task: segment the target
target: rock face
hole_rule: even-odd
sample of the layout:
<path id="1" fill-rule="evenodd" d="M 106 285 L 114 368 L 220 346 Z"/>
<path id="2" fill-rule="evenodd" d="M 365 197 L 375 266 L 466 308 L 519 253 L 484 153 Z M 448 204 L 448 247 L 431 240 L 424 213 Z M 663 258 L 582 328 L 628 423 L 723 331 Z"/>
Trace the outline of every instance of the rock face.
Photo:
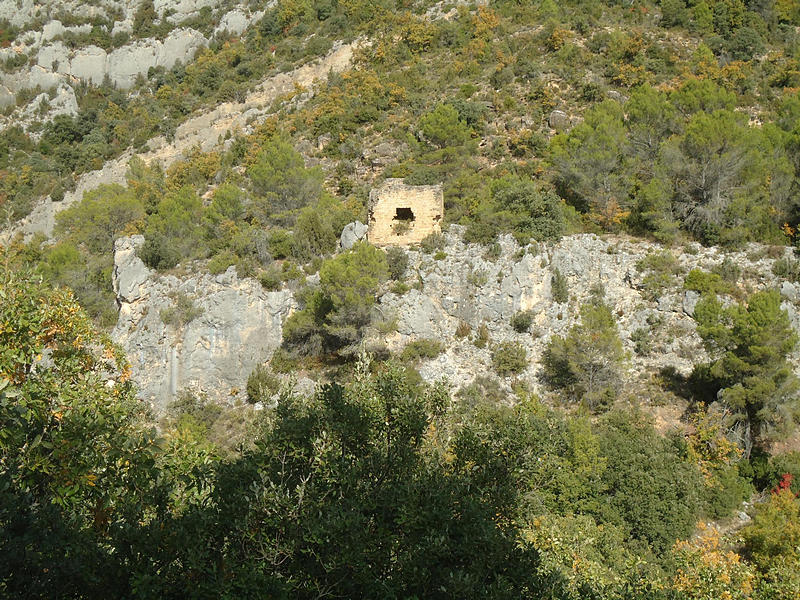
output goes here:
<path id="1" fill-rule="evenodd" d="M 247 377 L 257 364 L 269 358 L 280 342 L 283 323 L 296 305 L 290 291 L 267 292 L 255 281 L 237 278 L 234 269 L 217 276 L 205 274 L 180 278 L 172 275 L 159 275 L 148 269 L 136 254 L 144 239 L 141 235 L 116 240 L 113 282 L 120 310 L 118 322 L 111 337 L 124 348 L 132 366 L 132 376 L 142 399 L 151 403 L 156 410 L 163 410 L 176 393 L 184 389 L 199 391 L 220 400 L 243 394 Z"/>
<path id="2" fill-rule="evenodd" d="M 403 294 L 383 293 L 374 309 L 379 320 L 396 324 L 396 331 L 387 337 L 375 332 L 367 342 L 369 347 L 387 346 L 398 351 L 411 341 L 431 338 L 443 342 L 446 352 L 419 365 L 421 375 L 427 382 L 447 378 L 456 390 L 470 383 L 478 376 L 496 377 L 492 363 L 492 347 L 503 341 L 517 342 L 525 348 L 530 364 L 519 376 L 534 393 L 546 392 L 539 365 L 553 335 L 565 335 L 580 319 L 579 308 L 595 294 L 601 294 L 615 316 L 621 341 L 629 356 L 623 375 L 630 394 L 647 389 L 652 374 L 667 366 L 686 376 L 695 364 L 709 359 L 691 316 L 700 296 L 683 288 L 683 276 L 694 268 L 710 270 L 727 259 L 742 271 L 739 286 L 748 292 L 779 287 L 793 326 L 800 331 L 800 314 L 795 303 L 799 297 L 794 284 L 785 284 L 771 272 L 774 261 L 758 249 L 724 254 L 713 248 L 671 251 L 683 273 L 654 291 L 638 265 L 645 256 L 664 249 L 648 242 L 586 234 L 566 237 L 556 244 L 532 244 L 521 248 L 511 236 L 502 236 L 493 248 L 463 243 L 463 228 L 452 225 L 445 234 L 444 258 L 410 248 L 406 282 L 414 286 Z M 233 268 L 221 275 L 195 274 L 181 277 L 155 274 L 135 255 L 144 240 L 140 235 L 116 241 L 113 281 L 121 314 L 112 336 L 127 351 L 142 397 L 160 410 L 180 391 L 187 388 L 224 400 L 243 392 L 247 377 L 257 363 L 268 359 L 281 342 L 282 325 L 297 305 L 290 291 L 265 292 L 257 282 L 237 277 Z M 566 278 L 569 298 L 565 303 L 553 300 L 552 279 L 556 269 Z M 511 317 L 521 310 L 533 313 L 531 330 L 520 334 L 511 327 Z M 475 344 L 481 328 L 488 334 L 488 344 Z M 501 384 L 510 388 L 511 379 L 501 379 Z M 798 368 L 800 354 L 791 359 Z M 723 302 L 735 301 L 723 295 Z"/>
<path id="3" fill-rule="evenodd" d="M 98 85 L 108 76 L 113 84 L 122 89 L 131 88 L 140 74 L 146 75 L 149 69 L 155 67 L 162 67 L 169 69 L 179 61 L 184 62 L 190 61 L 198 49 L 209 42 L 201 33 L 189 28 L 173 30 L 163 41 L 150 39 L 134 42 L 121 47 L 108 54 L 102 48 L 91 46 L 72 51 L 59 41 L 41 48 L 38 53 L 37 64 L 42 71 L 75 78 Z M 20 81 L 18 76 L 5 78 L 13 90 L 28 86 L 30 82 Z"/>
<path id="4" fill-rule="evenodd" d="M 366 238 L 367 232 L 367 226 L 359 221 L 347 224 L 344 228 L 340 237 L 339 247 L 343 250 L 347 250 L 353 247 L 355 243 Z"/>
<path id="5" fill-rule="evenodd" d="M 382 340 L 393 350 L 399 350 L 409 342 L 424 338 L 442 341 L 447 350 L 436 358 L 422 363 L 418 370 L 429 382 L 445 377 L 457 388 L 470 383 L 477 375 L 493 375 L 491 345 L 505 341 L 516 341 L 526 349 L 530 366 L 519 376 L 538 394 L 544 391 L 540 368 L 543 353 L 552 335 L 566 335 L 571 327 L 580 322 L 579 310 L 595 290 L 601 290 L 616 319 L 621 340 L 630 357 L 625 377 L 632 390 L 648 384 L 650 375 L 667 366 L 687 375 L 695 364 L 708 358 L 692 317 L 699 294 L 683 290 L 683 274 L 666 288 L 653 291 L 645 285 L 646 272 L 640 272 L 637 265 L 646 255 L 664 250 L 655 244 L 585 234 L 566 237 L 555 245 L 533 244 L 521 249 L 511 236 L 502 236 L 492 253 L 482 247 L 462 243 L 462 228 L 451 225 L 446 236 L 445 258 L 439 260 L 418 250 L 409 250 L 408 282 L 417 282 L 415 287 L 402 295 L 386 293 L 375 308 L 381 321 L 396 322 L 396 333 Z M 685 275 L 691 268 L 712 269 L 727 257 L 747 275 L 740 285 L 754 292 L 781 284 L 771 272 L 772 259 L 749 257 L 746 252 L 724 254 L 711 247 L 694 253 L 673 251 Z M 551 283 L 556 268 L 566 279 L 570 299 L 565 303 L 554 302 Z M 518 333 L 510 325 L 511 316 L 523 310 L 532 312 L 534 322 L 529 332 Z M 792 302 L 794 287 L 783 286 L 784 306 L 796 328 L 800 327 L 797 310 Z M 475 347 L 476 332 L 484 326 L 490 339 L 486 347 Z M 641 339 L 644 334 L 646 348 L 642 352 Z M 460 327 L 463 337 L 455 335 Z"/>

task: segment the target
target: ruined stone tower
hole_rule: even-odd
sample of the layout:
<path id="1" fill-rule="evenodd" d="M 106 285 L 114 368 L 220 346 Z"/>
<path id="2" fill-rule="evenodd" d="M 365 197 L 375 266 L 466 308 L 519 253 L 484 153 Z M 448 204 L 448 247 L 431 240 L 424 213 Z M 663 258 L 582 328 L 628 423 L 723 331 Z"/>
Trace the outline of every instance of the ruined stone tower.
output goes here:
<path id="1" fill-rule="evenodd" d="M 402 179 L 387 179 L 381 186 L 370 191 L 369 202 L 368 241 L 375 245 L 405 245 L 417 243 L 430 234 L 440 232 L 443 213 L 443 193 L 441 184 L 416 186 L 404 184 Z"/>

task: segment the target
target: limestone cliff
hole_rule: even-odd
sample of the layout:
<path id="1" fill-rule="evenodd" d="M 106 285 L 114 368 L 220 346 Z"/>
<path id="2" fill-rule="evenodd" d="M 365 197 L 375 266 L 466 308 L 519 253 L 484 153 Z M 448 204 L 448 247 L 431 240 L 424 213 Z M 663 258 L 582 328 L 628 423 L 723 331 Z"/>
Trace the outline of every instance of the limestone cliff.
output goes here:
<path id="1" fill-rule="evenodd" d="M 256 281 L 238 278 L 233 269 L 218 276 L 199 274 L 182 277 L 156 274 L 148 269 L 135 253 L 145 239 L 140 235 L 116 241 L 113 280 L 119 306 L 119 320 L 112 333 L 113 340 L 125 349 L 133 369 L 133 378 L 139 389 L 141 398 L 161 411 L 177 392 L 188 388 L 219 399 L 231 398 L 243 393 L 247 377 L 258 362 L 271 355 L 280 342 L 283 322 L 295 306 L 290 291 L 266 292 Z"/>
<path id="2" fill-rule="evenodd" d="M 407 283 L 415 287 L 401 295 L 386 291 L 375 307 L 379 321 L 396 322 L 396 331 L 386 336 L 373 332 L 371 342 L 399 350 L 412 340 L 431 338 L 445 342 L 446 352 L 420 365 L 420 374 L 430 382 L 446 377 L 455 388 L 469 384 L 477 375 L 492 375 L 491 345 L 504 341 L 517 341 L 527 349 L 529 365 L 521 377 L 535 391 L 544 391 L 540 370 L 541 357 L 551 336 L 565 334 L 578 320 L 579 306 L 601 287 L 617 319 L 621 339 L 630 356 L 625 376 L 631 388 L 646 386 L 652 375 L 665 366 L 685 374 L 707 357 L 691 316 L 699 294 L 683 290 L 683 275 L 693 268 L 709 270 L 725 261 L 741 273 L 737 285 L 746 293 L 779 286 L 794 326 L 800 331 L 796 303 L 800 295 L 796 286 L 773 275 L 774 256 L 770 258 L 763 247 L 754 246 L 742 252 L 723 253 L 717 249 L 695 246 L 673 250 L 680 271 L 669 284 L 654 288 L 646 283 L 647 271 L 636 266 L 644 257 L 664 249 L 652 243 L 610 236 L 571 235 L 554 244 L 532 244 L 522 249 L 511 236 L 503 236 L 494 248 L 463 243 L 461 227 L 451 226 L 445 236 L 444 258 L 410 249 Z M 280 343 L 282 324 L 296 305 L 291 291 L 265 292 L 256 281 L 238 278 L 232 269 L 223 274 L 159 275 L 147 269 L 135 253 L 143 238 L 136 236 L 116 241 L 114 283 L 120 309 L 119 321 L 112 336 L 128 353 L 142 397 L 162 409 L 174 394 L 186 386 L 221 399 L 242 392 L 247 377 L 258 362 L 268 359 Z M 518 333 L 510 326 L 511 317 L 520 310 L 531 310 L 535 320 L 530 332 Z M 554 300 L 550 282 L 556 269 L 566 278 L 569 300 L 560 304 Z M 475 333 L 483 324 L 489 332 L 489 345 L 480 349 L 474 343 Z M 646 336 L 649 353 L 636 353 L 636 331 Z M 473 334 L 459 337 L 455 334 L 461 323 L 468 325 Z"/>

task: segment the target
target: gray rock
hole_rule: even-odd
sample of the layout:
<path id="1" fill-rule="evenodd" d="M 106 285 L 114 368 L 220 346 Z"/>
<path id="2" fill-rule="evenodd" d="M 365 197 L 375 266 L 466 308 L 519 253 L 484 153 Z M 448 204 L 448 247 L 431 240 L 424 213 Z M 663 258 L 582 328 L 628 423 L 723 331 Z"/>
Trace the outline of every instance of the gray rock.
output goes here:
<path id="1" fill-rule="evenodd" d="M 780 292 L 783 297 L 792 302 L 796 302 L 798 298 L 797 290 L 796 286 L 792 282 L 784 281 L 781 285 Z"/>
<path id="2" fill-rule="evenodd" d="M 793 328 L 797 331 L 800 331 L 800 317 L 793 303 L 785 301 L 781 303 L 781 309 L 786 311 Z"/>
<path id="3" fill-rule="evenodd" d="M 311 379 L 307 377 L 301 377 L 295 382 L 293 391 L 297 394 L 303 396 L 308 396 L 314 393 L 317 386 L 316 382 Z"/>
<path id="4" fill-rule="evenodd" d="M 121 21 L 116 21 L 113 26 L 111 33 L 112 38 L 117 35 L 126 33 L 130 34 L 133 30 L 133 18 L 129 18 Z"/>
<path id="5" fill-rule="evenodd" d="M 373 168 L 376 167 L 383 167 L 396 162 L 402 150 L 389 142 L 382 142 L 371 149 L 367 156 L 365 158 Z"/>
<path id="6" fill-rule="evenodd" d="M 674 300 L 672 296 L 668 294 L 664 294 L 659 297 L 657 301 L 657 306 L 659 311 L 666 312 L 670 312 L 674 310 Z"/>
<path id="7" fill-rule="evenodd" d="M 366 238 L 368 227 L 359 221 L 355 221 L 346 225 L 341 233 L 339 245 L 342 250 L 347 250 L 353 247 L 356 242 L 363 240 Z"/>
<path id="8" fill-rule="evenodd" d="M 402 335 L 421 338 L 441 339 L 452 336 L 455 330 L 456 324 L 435 302 L 433 298 L 413 289 L 401 296 L 388 294 L 382 298 L 380 308 L 385 318 L 395 314 L 397 318 L 397 331 Z"/>
<path id="9" fill-rule="evenodd" d="M 555 110 L 550 113 L 548 120 L 549 126 L 553 129 L 558 131 L 567 128 L 570 124 L 570 120 L 568 116 L 564 111 L 560 110 Z"/>
<path id="10" fill-rule="evenodd" d="M 53 20 L 44 25 L 42 32 L 42 39 L 47 41 L 51 40 L 56 37 L 63 34 L 65 32 L 65 28 L 62 23 L 58 20 Z"/>
<path id="11" fill-rule="evenodd" d="M 57 41 L 52 44 L 41 48 L 38 53 L 37 60 L 37 64 L 44 69 L 55 72 L 68 75 L 70 71 L 69 49 L 60 41 Z"/>
<path id="12" fill-rule="evenodd" d="M 28 87 L 34 87 L 38 86 L 43 89 L 47 89 L 56 86 L 65 79 L 58 74 L 48 71 L 38 65 L 33 67 L 32 66 L 28 75 Z"/>
<path id="13" fill-rule="evenodd" d="M 234 35 L 240 35 L 247 27 L 249 23 L 249 20 L 246 14 L 240 9 L 236 9 L 227 13 L 223 16 L 215 30 L 215 34 L 218 34 L 222 32 L 227 32 Z"/>
<path id="14" fill-rule="evenodd" d="M 207 39 L 201 33 L 191 29 L 178 29 L 171 32 L 163 42 L 156 40 L 150 40 L 138 41 L 124 46 L 115 50 L 108 55 L 106 64 L 108 74 L 114 84 L 123 89 L 127 89 L 133 86 L 138 75 L 147 73 L 151 67 L 161 66 L 167 69 L 172 68 L 178 61 L 188 62 L 199 48 L 207 44 Z"/>
<path id="15" fill-rule="evenodd" d="M 0 108 L 4 108 L 8 106 L 16 104 L 16 98 L 14 94 L 6 87 L 4 85 L 0 85 Z"/>
<path id="16" fill-rule="evenodd" d="M 108 57 L 106 52 L 101 48 L 94 46 L 88 46 L 75 54 L 70 62 L 70 74 L 75 77 L 96 85 L 101 85 L 108 71 Z"/>
<path id="17" fill-rule="evenodd" d="M 114 244 L 114 264 L 112 281 L 114 290 L 119 303 L 131 303 L 142 298 L 144 293 L 143 288 L 151 276 L 151 272 L 137 255 L 138 250 L 144 242 L 144 238 L 141 234 L 117 239 Z"/>
<path id="18" fill-rule="evenodd" d="M 693 317 L 695 308 L 697 304 L 700 299 L 700 293 L 696 291 L 692 290 L 688 290 L 684 292 L 683 301 L 683 305 L 682 303 L 684 313 L 688 316 Z"/>
<path id="19" fill-rule="evenodd" d="M 45 118 L 52 118 L 58 115 L 63 114 L 73 116 L 77 114 L 78 110 L 78 106 L 74 91 L 70 86 L 64 84 L 60 84 L 57 89 L 54 97 L 51 99 L 47 93 L 40 94 L 29 103 L 21 113 L 20 118 L 23 121 L 34 121 L 42 118 L 42 113 L 43 107 L 49 107 L 46 112 Z"/>
<path id="20" fill-rule="evenodd" d="M 143 400 L 151 402 L 157 410 L 163 410 L 173 396 L 183 389 L 197 390 L 223 402 L 244 392 L 247 377 L 256 365 L 268 359 L 280 343 L 283 323 L 296 305 L 290 291 L 266 292 L 257 281 L 236 278 L 235 273 L 227 273 L 221 282 L 206 274 L 181 277 L 157 275 L 147 270 L 134 253 L 144 240 L 140 235 L 116 241 L 113 282 L 120 308 L 118 321 L 112 333 L 113 340 L 122 346 L 131 362 L 133 379 Z M 182 296 L 190 299 L 199 314 L 188 322 L 165 324 L 160 316 Z"/>
<path id="21" fill-rule="evenodd" d="M 148 69 L 157 65 L 158 48 L 162 43 L 148 40 L 135 42 L 124 46 L 113 51 L 108 55 L 107 66 L 109 76 L 114 85 L 122 89 L 127 89 L 132 87 L 139 73 L 147 73 Z"/>
<path id="22" fill-rule="evenodd" d="M 192 29 L 178 29 L 171 32 L 165 39 L 158 52 L 157 59 L 157 66 L 162 66 L 166 69 L 170 69 L 179 61 L 185 63 L 192 59 L 195 53 L 198 49 L 207 45 L 208 41 L 201 33 Z"/>
<path id="23" fill-rule="evenodd" d="M 621 93 L 615 90 L 609 90 L 607 93 L 608 98 L 624 104 L 627 100 L 627 97 Z"/>
<path id="24" fill-rule="evenodd" d="M 170 23 L 177 24 L 184 20 L 198 15 L 201 9 L 205 7 L 215 8 L 221 3 L 220 0 L 154 0 L 154 7 L 158 15 L 163 18 L 167 12 L 167 19 Z"/>

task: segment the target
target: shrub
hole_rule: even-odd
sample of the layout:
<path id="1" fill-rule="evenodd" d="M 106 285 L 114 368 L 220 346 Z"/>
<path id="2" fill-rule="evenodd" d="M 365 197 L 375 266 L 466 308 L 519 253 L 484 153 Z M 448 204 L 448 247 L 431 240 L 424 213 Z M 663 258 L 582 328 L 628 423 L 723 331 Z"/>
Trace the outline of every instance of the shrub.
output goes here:
<path id="1" fill-rule="evenodd" d="M 725 281 L 735 285 L 740 279 L 742 271 L 741 267 L 734 262 L 730 257 L 726 257 L 721 263 L 712 267 L 711 272 L 717 274 Z"/>
<path id="2" fill-rule="evenodd" d="M 506 393 L 503 389 L 499 380 L 493 376 L 488 376 L 478 375 L 470 384 L 461 389 L 458 393 L 459 398 L 466 409 L 473 409 L 481 405 L 491 404 L 499 404 L 506 399 Z"/>
<path id="3" fill-rule="evenodd" d="M 451 104 L 439 104 L 433 111 L 423 116 L 420 120 L 420 128 L 426 140 L 436 147 L 443 148 L 449 146 L 460 146 L 466 143 L 470 138 L 472 131 L 460 118 L 457 110 Z"/>
<path id="4" fill-rule="evenodd" d="M 173 295 L 173 305 L 160 311 L 159 315 L 163 323 L 167 325 L 172 325 L 179 328 L 185 326 L 203 313 L 202 308 L 196 306 L 190 297 L 181 293 Z"/>
<path id="5" fill-rule="evenodd" d="M 524 333 L 530 330 L 534 317 L 533 311 L 527 310 L 525 311 L 520 311 L 514 314 L 511 319 L 511 325 L 513 329 L 519 333 Z"/>
<path id="6" fill-rule="evenodd" d="M 477 331 L 476 337 L 474 341 L 474 345 L 478 348 L 483 348 L 487 346 L 490 340 L 489 335 L 488 327 L 485 323 L 481 323 Z"/>
<path id="7" fill-rule="evenodd" d="M 471 326 L 466 322 L 462 320 L 458 324 L 455 331 L 455 336 L 458 338 L 464 338 L 468 336 L 471 332 Z"/>
<path id="8" fill-rule="evenodd" d="M 288 141 L 278 136 L 274 136 L 265 145 L 248 167 L 247 172 L 255 196 L 251 209 L 256 218 L 265 222 L 275 212 L 296 209 L 316 203 L 321 197 L 324 176 L 320 167 L 306 168 L 303 157 L 295 150 Z"/>
<path id="9" fill-rule="evenodd" d="M 495 371 L 502 376 L 514 375 L 523 371 L 528 366 L 527 352 L 523 346 L 517 342 L 507 342 L 500 343 L 495 349 L 492 354 L 492 360 Z"/>
<path id="10" fill-rule="evenodd" d="M 553 301 L 559 304 L 566 303 L 569 299 L 568 285 L 566 277 L 562 275 L 559 269 L 555 268 L 554 267 L 551 278 L 551 288 Z"/>
<path id="11" fill-rule="evenodd" d="M 502 248 L 500 244 L 495 241 L 489 245 L 484 255 L 484 259 L 489 261 L 493 261 L 499 258 L 502 254 Z"/>
<path id="12" fill-rule="evenodd" d="M 390 247 L 386 252 L 386 259 L 390 278 L 397 281 L 403 279 L 406 272 L 409 260 L 406 252 L 404 249 L 397 247 Z"/>
<path id="13" fill-rule="evenodd" d="M 293 238 L 291 233 L 283 229 L 273 229 L 270 233 L 268 239 L 268 246 L 270 254 L 274 260 L 284 259 L 292 255 L 293 243 Z"/>
<path id="14" fill-rule="evenodd" d="M 264 270 L 259 274 L 258 279 L 263 288 L 269 291 L 275 291 L 281 288 L 282 284 L 282 279 L 281 272 L 275 267 L 270 267 Z"/>
<path id="15" fill-rule="evenodd" d="M 685 278 L 684 283 L 684 289 L 696 291 L 703 295 L 710 294 L 716 295 L 719 294 L 731 294 L 734 290 L 732 284 L 724 280 L 720 275 L 703 271 L 700 269 L 692 269 Z"/>
<path id="16" fill-rule="evenodd" d="M 289 352 L 281 348 L 277 348 L 269 362 L 269 365 L 275 373 L 288 374 L 296 371 L 300 365 L 300 360 Z"/>
<path id="17" fill-rule="evenodd" d="M 246 385 L 247 398 L 250 403 L 264 402 L 279 390 L 280 386 L 280 380 L 272 371 L 269 367 L 263 364 L 258 364 L 248 377 Z"/>
<path id="18" fill-rule="evenodd" d="M 780 258 L 773 263 L 772 271 L 774 275 L 788 280 L 794 282 L 800 281 L 800 261 L 790 258 Z"/>
<path id="19" fill-rule="evenodd" d="M 648 356 L 652 350 L 652 336 L 650 330 L 647 328 L 638 328 L 632 332 L 630 340 L 634 342 L 634 349 L 637 355 L 644 356 Z"/>
<path id="20" fill-rule="evenodd" d="M 407 284 L 401 281 L 397 281 L 390 288 L 391 292 L 399 296 L 403 295 L 411 289 Z"/>
<path id="21" fill-rule="evenodd" d="M 413 341 L 406 345 L 401 355 L 402 359 L 408 361 L 416 361 L 424 359 L 433 359 L 444 351 L 444 344 L 438 340 L 430 339 L 421 339 Z"/>
<path id="22" fill-rule="evenodd" d="M 208 269 L 211 274 L 219 274 L 225 272 L 229 267 L 238 263 L 238 257 L 230 250 L 226 249 L 211 258 L 208 264 Z"/>
<path id="23" fill-rule="evenodd" d="M 445 239 L 443 234 L 439 233 L 431 233 L 420 241 L 420 249 L 427 254 L 431 254 L 437 251 L 443 251 L 445 246 Z"/>
<path id="24" fill-rule="evenodd" d="M 581 324 L 572 327 L 565 338 L 558 336 L 552 337 L 545 352 L 543 362 L 545 374 L 552 386 L 563 391 L 586 403 L 592 409 L 604 408 L 611 404 L 615 398 L 620 384 L 620 368 L 625 356 L 614 319 L 609 307 L 604 304 L 592 303 L 581 306 Z"/>
<path id="25" fill-rule="evenodd" d="M 638 271 L 646 273 L 641 283 L 641 288 L 645 296 L 651 300 L 655 300 L 663 290 L 674 285 L 676 276 L 682 272 L 682 268 L 674 255 L 670 251 L 664 251 L 651 253 L 636 263 L 636 267 Z"/>

